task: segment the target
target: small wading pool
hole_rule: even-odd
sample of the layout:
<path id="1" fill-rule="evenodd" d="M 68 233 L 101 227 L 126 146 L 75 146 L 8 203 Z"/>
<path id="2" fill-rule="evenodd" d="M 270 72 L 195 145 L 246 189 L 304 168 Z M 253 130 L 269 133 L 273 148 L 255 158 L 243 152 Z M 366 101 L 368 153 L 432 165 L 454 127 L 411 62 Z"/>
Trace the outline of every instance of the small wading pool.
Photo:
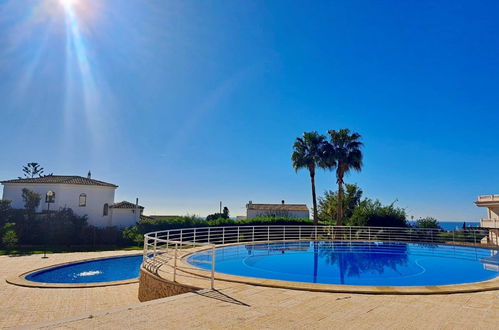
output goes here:
<path id="1" fill-rule="evenodd" d="M 142 260 L 142 255 L 133 255 L 131 256 L 126 256 L 106 258 L 77 262 L 48 268 L 33 272 L 25 276 L 25 280 L 36 282 L 47 283 L 74 284 L 107 282 L 127 280 L 139 277 L 139 271 Z"/>
<path id="2" fill-rule="evenodd" d="M 226 274 L 275 280 L 328 284 L 362 285 L 369 286 L 428 286 L 470 283 L 491 280 L 499 275 L 499 252 L 491 249 L 446 245 L 374 242 L 296 241 L 294 242 L 275 242 L 228 246 L 216 249 L 216 260 L 215 271 Z M 209 271 L 211 265 L 201 261 L 211 261 L 211 256 L 201 252 L 187 257 L 187 263 Z"/>

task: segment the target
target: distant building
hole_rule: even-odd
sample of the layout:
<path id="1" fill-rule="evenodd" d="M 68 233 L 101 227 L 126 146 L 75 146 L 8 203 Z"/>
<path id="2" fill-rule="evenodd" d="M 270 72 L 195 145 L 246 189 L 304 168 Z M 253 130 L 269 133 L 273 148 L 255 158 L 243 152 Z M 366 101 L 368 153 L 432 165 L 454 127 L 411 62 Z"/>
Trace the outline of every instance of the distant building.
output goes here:
<path id="1" fill-rule="evenodd" d="M 3 200 L 10 200 L 12 208 L 24 208 L 24 202 L 22 198 L 22 190 L 26 188 L 39 194 L 41 198 L 40 204 L 36 211 L 41 212 L 47 210 L 48 205 L 45 201 L 45 197 L 48 191 L 52 191 L 54 194 L 53 203 L 50 203 L 50 210 L 58 210 L 64 208 L 71 208 L 76 215 L 83 216 L 87 216 L 89 224 L 99 227 L 116 226 L 121 228 L 135 224 L 139 219 L 145 207 L 130 202 L 124 201 L 118 203 L 114 203 L 115 191 L 118 186 L 113 184 L 92 179 L 89 171 L 88 177 L 74 176 L 50 175 L 37 178 L 24 178 L 2 181 L 0 182 L 4 185 L 3 194 Z"/>
<path id="2" fill-rule="evenodd" d="M 279 204 L 256 204 L 251 201 L 246 205 L 247 212 L 246 219 L 251 219 L 257 217 L 279 217 L 300 218 L 304 218 L 309 219 L 309 211 L 308 207 L 304 204 L 285 204 L 284 200 Z"/>
<path id="3" fill-rule="evenodd" d="M 173 219 L 183 217 L 179 215 L 149 215 L 148 218 L 153 219 L 159 219 L 157 218 L 164 219 Z"/>
<path id="4" fill-rule="evenodd" d="M 490 228 L 489 235 L 489 241 L 499 245 L 499 195 L 483 195 L 478 197 L 477 201 L 474 203 L 479 207 L 487 207 L 487 218 L 482 218 L 480 221 L 480 226 L 486 228 Z"/>

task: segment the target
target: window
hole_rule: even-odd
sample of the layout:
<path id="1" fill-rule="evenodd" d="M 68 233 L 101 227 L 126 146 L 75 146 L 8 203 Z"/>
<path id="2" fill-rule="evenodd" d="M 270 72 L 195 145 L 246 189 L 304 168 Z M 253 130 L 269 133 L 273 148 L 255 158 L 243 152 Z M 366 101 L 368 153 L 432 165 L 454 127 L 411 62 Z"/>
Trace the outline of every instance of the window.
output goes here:
<path id="1" fill-rule="evenodd" d="M 103 212 L 103 216 L 107 216 L 108 215 L 108 211 L 109 207 L 107 203 L 105 205 L 104 203 Z"/>
<path id="2" fill-rule="evenodd" d="M 79 206 L 81 207 L 85 207 L 86 205 L 86 194 L 82 193 L 81 195 L 80 193 L 79 200 Z"/>

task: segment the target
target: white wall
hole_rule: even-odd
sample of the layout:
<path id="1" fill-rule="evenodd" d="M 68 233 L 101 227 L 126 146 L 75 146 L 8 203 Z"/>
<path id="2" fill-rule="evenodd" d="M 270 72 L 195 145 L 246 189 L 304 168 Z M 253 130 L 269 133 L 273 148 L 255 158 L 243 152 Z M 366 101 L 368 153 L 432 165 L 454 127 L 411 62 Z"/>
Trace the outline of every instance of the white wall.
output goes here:
<path id="1" fill-rule="evenodd" d="M 292 218 L 304 218 L 309 219 L 309 212 L 307 211 L 285 211 L 285 212 L 277 210 L 278 211 L 257 210 L 247 209 L 247 219 L 250 219 L 256 217 L 277 216 L 277 217 L 282 216 Z"/>
<path id="2" fill-rule="evenodd" d="M 113 208 L 112 211 L 112 226 L 116 226 L 120 228 L 122 228 L 133 225 L 140 220 L 140 209 L 135 210 L 133 209 L 125 209 Z"/>
<path id="3" fill-rule="evenodd" d="M 499 219 L 499 207 L 489 207 L 489 219 Z"/>
<path id="4" fill-rule="evenodd" d="M 65 207 L 73 209 L 74 213 L 81 216 L 87 215 L 89 224 L 101 227 L 112 225 L 112 209 L 110 208 L 107 216 L 103 216 L 103 209 L 105 202 L 110 206 L 114 203 L 115 187 L 80 185 L 58 184 L 43 184 L 21 183 L 4 183 L 3 200 L 12 200 L 12 208 L 24 208 L 24 202 L 22 198 L 22 189 L 26 188 L 40 194 L 41 198 L 40 205 L 37 211 L 40 212 L 47 209 L 47 203 L 45 203 L 45 198 L 47 191 L 52 190 L 55 194 L 55 202 L 50 204 L 50 210 L 57 210 Z M 83 192 L 87 195 L 86 207 L 79 207 L 79 197 Z"/>

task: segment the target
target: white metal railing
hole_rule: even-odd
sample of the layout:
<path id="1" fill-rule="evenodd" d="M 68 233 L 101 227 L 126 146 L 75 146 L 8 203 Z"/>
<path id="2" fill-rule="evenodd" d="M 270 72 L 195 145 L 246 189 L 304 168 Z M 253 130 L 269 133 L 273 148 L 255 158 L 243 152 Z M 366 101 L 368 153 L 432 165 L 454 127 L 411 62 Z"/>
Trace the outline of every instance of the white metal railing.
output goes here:
<path id="1" fill-rule="evenodd" d="M 489 235 L 489 229 L 468 229 L 461 231 L 448 231 L 437 229 L 387 227 L 314 226 L 301 226 L 289 225 L 287 226 L 234 226 L 190 228 L 175 229 L 148 233 L 144 236 L 144 267 L 154 270 L 169 273 L 175 282 L 178 276 L 196 276 L 189 272 L 190 268 L 200 270 L 194 266 L 190 267 L 189 264 L 209 264 L 202 269 L 210 268 L 211 272 L 209 279 L 211 283 L 211 288 L 214 288 L 216 253 L 215 249 L 217 245 L 232 244 L 244 244 L 257 246 L 261 243 L 295 241 L 366 242 L 367 247 L 374 242 L 403 243 L 413 243 L 425 245 L 447 245 L 447 247 L 436 252 L 444 256 L 451 255 L 455 257 L 476 259 L 479 254 L 473 249 L 463 248 L 471 246 L 476 248 L 485 247 L 499 249 L 499 242 L 495 239 L 489 239 L 494 235 Z M 186 253 L 197 252 L 189 257 L 189 263 L 179 261 Z"/>

